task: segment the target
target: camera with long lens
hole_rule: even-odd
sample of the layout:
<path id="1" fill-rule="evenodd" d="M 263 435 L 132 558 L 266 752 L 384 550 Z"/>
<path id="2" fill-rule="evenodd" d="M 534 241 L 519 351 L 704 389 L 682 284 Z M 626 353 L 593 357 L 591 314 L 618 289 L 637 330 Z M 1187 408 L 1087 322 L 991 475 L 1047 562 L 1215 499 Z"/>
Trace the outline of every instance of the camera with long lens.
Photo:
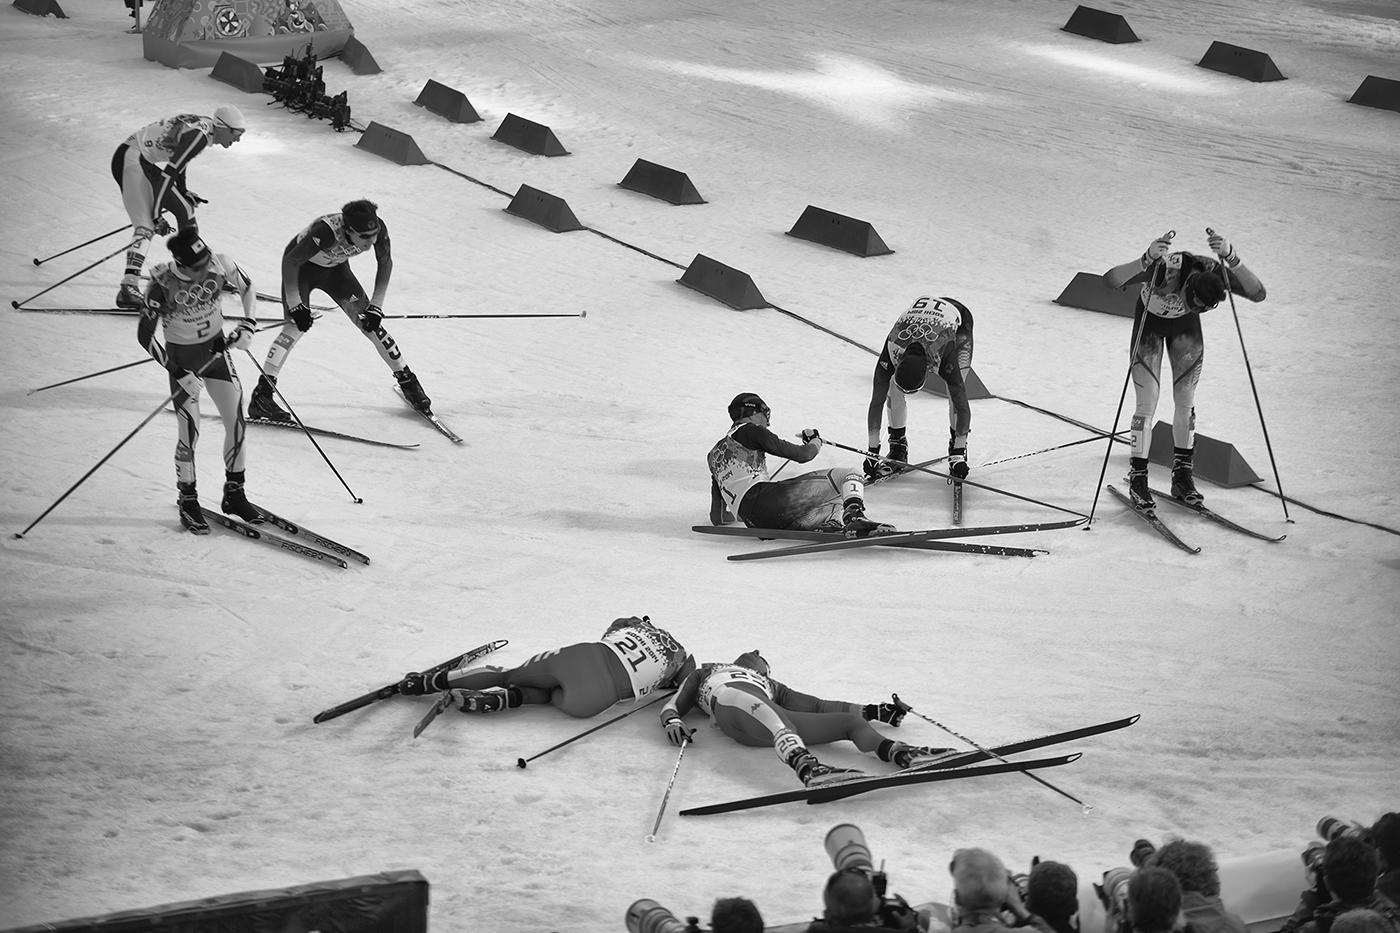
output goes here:
<path id="1" fill-rule="evenodd" d="M 1318 821 L 1316 828 L 1317 835 L 1325 841 L 1329 842 L 1339 838 L 1354 836 L 1364 838 L 1369 836 L 1368 828 L 1357 822 L 1330 816 L 1325 816 Z"/>
<path id="2" fill-rule="evenodd" d="M 1118 933 L 1127 933 L 1132 929 L 1128 907 L 1128 890 L 1129 882 L 1135 873 L 1135 869 L 1126 867 L 1115 867 L 1104 872 L 1102 882 L 1093 884 L 1093 888 Z"/>
<path id="3" fill-rule="evenodd" d="M 836 871 L 858 871 L 867 875 L 876 894 L 881 901 L 877 916 L 882 927 L 903 931 L 916 931 L 924 929 L 917 911 L 900 895 L 887 895 L 888 878 L 883 869 L 877 871 L 863 832 L 853 824 L 843 823 L 832 827 L 825 839 L 825 847 Z"/>
<path id="4" fill-rule="evenodd" d="M 668 909 L 652 899 L 643 898 L 633 902 L 628 908 L 625 915 L 626 926 L 629 933 L 700 933 L 698 917 L 687 917 L 684 923 Z"/>

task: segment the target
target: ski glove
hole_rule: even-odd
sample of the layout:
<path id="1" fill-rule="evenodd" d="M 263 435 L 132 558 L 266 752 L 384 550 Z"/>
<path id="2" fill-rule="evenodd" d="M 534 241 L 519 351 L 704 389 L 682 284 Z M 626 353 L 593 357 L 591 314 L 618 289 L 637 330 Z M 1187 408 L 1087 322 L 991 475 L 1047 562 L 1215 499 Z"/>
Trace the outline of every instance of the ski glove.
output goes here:
<path id="1" fill-rule="evenodd" d="M 868 721 L 879 721 L 897 727 L 901 724 L 911 707 L 899 700 L 898 695 L 892 695 L 892 703 L 866 704 L 862 710 L 862 717 Z"/>
<path id="2" fill-rule="evenodd" d="M 1149 246 L 1144 253 L 1141 260 L 1144 269 L 1161 259 L 1169 250 L 1176 231 L 1172 230 L 1155 239 Z"/>
<path id="3" fill-rule="evenodd" d="M 667 733 L 668 741 L 675 746 L 682 746 L 686 743 L 692 741 L 695 730 L 687 728 L 679 716 L 673 715 L 663 720 L 662 724 Z"/>
<path id="4" fill-rule="evenodd" d="M 203 387 L 203 381 L 192 372 L 183 369 L 171 370 L 171 376 L 186 395 L 191 398 L 197 398 Z"/>
<path id="5" fill-rule="evenodd" d="M 384 314 L 381 308 L 377 305 L 371 303 L 359 314 L 359 322 L 362 330 L 368 333 L 372 333 L 378 330 L 382 321 Z"/>
<path id="6" fill-rule="evenodd" d="M 161 217 L 155 221 L 153 230 L 154 234 L 162 236 L 167 236 L 173 233 L 174 229 L 168 221 Z"/>
<path id="7" fill-rule="evenodd" d="M 310 309 L 303 303 L 299 303 L 290 309 L 289 313 L 298 330 L 303 333 L 307 332 L 312 326 L 314 322 Z"/>
<path id="8" fill-rule="evenodd" d="M 798 435 L 804 444 L 809 443 L 816 439 L 820 444 L 822 440 L 816 428 L 808 428 L 802 430 Z"/>
<path id="9" fill-rule="evenodd" d="M 880 457 L 880 446 L 876 444 L 868 448 L 869 456 L 863 461 L 863 470 L 867 478 L 872 481 L 886 475 L 888 471 Z"/>
<path id="10" fill-rule="evenodd" d="M 425 673 L 413 672 L 406 674 L 398 686 L 398 691 L 401 695 L 418 696 L 441 691 L 445 686 L 445 672 Z"/>
<path id="11" fill-rule="evenodd" d="M 226 344 L 229 349 L 247 349 L 250 345 L 255 329 L 252 324 L 245 321 L 235 326 L 234 330 L 226 336 Z"/>
<path id="12" fill-rule="evenodd" d="M 1208 243 L 1209 247 L 1232 269 L 1239 264 L 1240 260 L 1230 242 L 1222 236 L 1211 229 L 1207 227 Z"/>

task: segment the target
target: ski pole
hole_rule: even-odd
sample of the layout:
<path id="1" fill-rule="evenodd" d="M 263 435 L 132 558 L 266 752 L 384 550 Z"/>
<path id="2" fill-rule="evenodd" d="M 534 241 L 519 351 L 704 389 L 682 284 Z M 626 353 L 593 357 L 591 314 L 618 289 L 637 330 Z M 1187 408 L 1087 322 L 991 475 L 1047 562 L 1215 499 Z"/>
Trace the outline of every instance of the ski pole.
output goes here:
<path id="1" fill-rule="evenodd" d="M 116 234 L 124 230 L 131 228 L 132 224 L 128 223 L 127 225 L 120 227 L 70 248 L 42 259 L 36 257 L 31 260 L 35 266 L 39 266 L 51 260 L 62 256 Z"/>
<path id="2" fill-rule="evenodd" d="M 460 319 L 495 318 L 586 318 L 587 310 L 576 313 L 473 313 L 451 314 L 408 314 L 384 315 L 383 319 L 412 320 L 417 319 Z"/>
<path id="3" fill-rule="evenodd" d="M 980 464 L 979 468 L 984 468 L 990 466 L 1027 458 L 1053 451 L 1092 442 L 1100 439 L 1105 435 L 1097 434 L 1094 436 L 1060 444 L 1025 453 L 993 460 Z M 1119 431 L 1113 436 L 1117 437 L 1125 432 Z"/>
<path id="4" fill-rule="evenodd" d="M 39 392 L 93 378 L 124 369 L 152 362 L 154 358 L 148 357 L 107 369 L 44 386 L 28 390 L 25 394 L 30 395 Z M 282 326 L 281 321 L 268 327 L 258 328 L 254 333 Z"/>
<path id="5" fill-rule="evenodd" d="M 654 844 L 656 840 L 656 834 L 659 829 L 682 762 L 685 751 L 692 740 L 687 736 L 683 741 L 659 808 L 652 830 L 645 838 L 646 843 Z"/>
<path id="6" fill-rule="evenodd" d="M 1119 432 L 1118 425 L 1128 386 L 1131 380 L 1140 338 L 1145 326 L 1148 312 L 1144 306 L 1140 317 L 1135 317 L 1133 335 L 1130 344 L 1130 356 L 1112 426 L 1108 436 L 1103 460 L 1088 518 L 1083 530 L 1090 530 L 1104 482 L 1113 444 Z M 1159 259 L 1149 267 L 1149 281 L 1155 277 Z M 1173 228 L 1164 237 L 1169 240 L 1176 234 Z"/>
<path id="7" fill-rule="evenodd" d="M 11 302 L 12 308 L 18 309 L 22 305 L 66 283 L 112 258 L 128 250 L 143 238 L 137 237 L 118 249 L 24 300 Z"/>
<path id="8" fill-rule="evenodd" d="M 154 361 L 152 357 L 142 359 L 85 375 L 72 378 L 59 382 L 28 390 L 26 394 L 30 395 L 46 390 L 71 384 Z"/>
<path id="9" fill-rule="evenodd" d="M 1286 522 L 1293 523 L 1288 511 L 1287 499 L 1284 495 L 1278 470 L 1270 440 L 1245 343 L 1232 289 L 1228 267 L 1222 260 L 1221 267 L 1245 365 L 1259 418 L 1274 478 L 1279 490 L 1279 497 Z M 1214 233 L 1208 229 L 1207 234 Z"/>
<path id="10" fill-rule="evenodd" d="M 284 404 L 289 415 L 303 431 L 307 438 L 351 496 L 354 504 L 362 504 L 364 500 L 356 495 L 315 438 L 296 414 L 280 389 L 273 384 L 273 389 Z M 266 376 L 265 370 L 249 350 L 245 348 L 244 352 L 253 363 L 262 376 Z"/>
<path id="11" fill-rule="evenodd" d="M 978 743 L 954 730 L 942 723 L 929 717 L 910 707 L 909 712 L 964 742 L 983 754 L 1002 762 L 1008 761 L 1004 756 Z M 1079 805 L 1086 814 L 1094 808 L 1082 800 L 1053 784 L 1029 771 L 1022 771 L 1022 773 L 1049 789 Z M 900 703 L 896 694 L 895 695 L 896 704 Z"/>
<path id="12" fill-rule="evenodd" d="M 962 484 L 982 489 L 1008 497 L 1082 517 L 1084 513 L 1062 506 L 1014 493 L 992 486 L 967 479 L 961 479 Z M 873 455 L 879 460 L 917 471 L 951 480 L 953 478 L 949 474 L 923 466 L 912 464 L 878 455 Z M 866 457 L 871 456 L 869 452 L 823 438 L 824 443 Z"/>
<path id="13" fill-rule="evenodd" d="M 660 694 L 646 703 L 642 704 L 572 737 L 528 758 L 517 758 L 517 768 L 526 768 L 529 762 L 541 757 L 597 731 L 615 723 L 673 694 L 674 690 Z"/>
<path id="14" fill-rule="evenodd" d="M 138 433 L 184 390 L 180 388 L 168 396 L 125 437 L 23 530 L 14 534 L 14 538 L 22 538 L 70 495 Z M 215 354 L 193 374 L 199 376 L 222 355 Z"/>

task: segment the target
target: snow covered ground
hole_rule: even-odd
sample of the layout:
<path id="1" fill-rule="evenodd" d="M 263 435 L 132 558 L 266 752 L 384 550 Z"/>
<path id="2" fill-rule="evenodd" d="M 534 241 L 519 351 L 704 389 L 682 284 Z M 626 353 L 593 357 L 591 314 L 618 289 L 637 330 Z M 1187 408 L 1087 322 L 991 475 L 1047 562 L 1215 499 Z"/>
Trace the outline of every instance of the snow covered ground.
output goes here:
<path id="1" fill-rule="evenodd" d="M 282 245 L 310 219 L 358 196 L 376 199 L 394 235 L 388 314 L 588 312 L 584 319 L 393 321 L 391 329 L 442 415 L 468 442 L 454 447 L 401 406 L 380 361 L 343 317 L 327 315 L 295 350 L 281 386 L 308 423 L 422 445 L 409 452 L 322 441 L 352 496 L 304 438 L 251 428 L 250 497 L 370 553 L 373 566 L 328 569 L 217 533 L 197 539 L 179 531 L 173 503 L 173 420 L 161 414 L 23 540 L 3 536 L 0 693 L 0 925 L 10 926 L 401 867 L 429 877 L 433 930 L 616 930 L 638 896 L 703 916 L 716 896 L 752 896 L 772 924 L 818 913 L 829 826 L 857 822 L 909 900 L 946 899 L 951 850 L 983 844 L 1018 866 L 1037 854 L 1069 861 L 1085 879 L 1124 861 L 1132 839 L 1176 833 L 1210 842 L 1224 859 L 1304 846 L 1323 814 L 1369 821 L 1394 808 L 1399 748 L 1399 458 L 1400 114 L 1344 103 L 1367 74 L 1400 79 L 1400 7 L 1381 0 L 1109 2 L 1145 41 L 1113 46 L 1061 32 L 1075 4 L 1040 0 L 719 3 L 714 0 L 497 0 L 344 5 L 383 72 L 369 77 L 326 62 L 328 91 L 348 90 L 355 117 L 410 133 L 437 166 L 400 167 L 354 148 L 355 139 L 208 78 L 146 63 L 117 2 L 63 0 L 66 21 L 0 10 L 0 150 L 8 194 L 0 277 L 5 297 L 19 301 L 118 247 L 115 237 L 35 269 L 41 258 L 126 222 L 108 167 L 111 149 L 142 123 L 235 101 L 251 120 L 242 143 L 201 155 L 190 171 L 206 236 L 273 292 Z M 896 314 L 923 292 L 960 297 L 977 315 L 975 370 L 997 398 L 974 402 L 973 479 L 1087 512 L 1104 457 L 1098 442 L 983 468 L 982 464 L 1088 436 L 1011 398 L 1107 429 L 1124 382 L 1129 321 L 1052 303 L 1073 276 L 1131 259 L 1167 228 L 1181 247 L 1204 250 L 1206 225 L 1226 233 L 1269 288 L 1265 304 L 1239 303 L 1239 319 L 1285 493 L 1337 519 L 1251 488 L 1203 487 L 1212 506 L 1288 541 L 1260 543 L 1163 509 L 1200 556 L 1174 551 L 1104 494 L 1092 527 L 1009 540 L 1053 551 L 1033 561 L 881 549 L 741 564 L 723 559 L 745 546 L 688 531 L 707 516 L 706 450 L 728 425 L 725 404 L 742 389 L 762 393 L 781 432 L 817 425 L 827 439 L 862 447 L 872 357 L 858 346 L 775 310 L 737 312 L 675 283 L 697 252 L 746 271 L 771 303 L 863 346 L 877 346 Z M 783 681 L 823 695 L 870 703 L 896 690 L 929 717 L 985 744 L 1141 712 L 1132 730 L 1081 743 L 1082 760 L 1044 776 L 1093 805 L 1092 813 L 1014 775 L 870 796 L 843 804 L 680 819 L 679 808 L 796 786 L 774 757 L 703 729 L 683 763 L 656 844 L 645 844 L 675 759 L 649 710 L 518 769 L 514 764 L 590 726 L 543 707 L 482 720 L 449 715 L 412 741 L 425 701 L 398 700 L 315 726 L 314 712 L 486 640 L 510 638 L 500 663 L 596 636 L 614 617 L 646 613 L 708 661 L 759 646 Z M 29 389 L 141 358 L 131 320 L 5 311 L 0 354 L 0 526 L 20 531 L 153 410 L 165 385 L 151 364 L 31 395 Z M 1209 314 L 1199 430 L 1229 442 L 1276 488 L 1229 306 Z M 865 260 L 783 235 L 809 204 L 869 221 L 895 253 Z M 948 487 L 925 475 L 872 489 L 870 514 L 908 528 L 948 522 Z M 680 208 L 617 187 L 637 157 L 686 171 L 708 204 Z M 556 235 L 502 211 L 520 183 L 563 197 L 590 231 Z M 1268 52 L 1288 80 L 1257 84 L 1195 66 L 1213 39 Z M 489 139 L 508 112 L 551 126 L 571 156 L 534 157 Z M 1059 513 L 976 489 L 967 495 L 970 524 L 1054 519 Z M 465 92 L 484 120 L 455 126 L 411 103 L 429 78 Z M 114 259 L 33 304 L 104 305 L 120 270 Z M 912 455 L 944 452 L 944 401 L 928 396 L 911 407 Z M 206 499 L 219 488 L 221 427 L 210 419 L 197 455 Z M 911 717 L 900 737 L 940 745 L 948 735 Z M 882 767 L 843 744 L 822 752 L 832 763 Z M 856 456 L 830 447 L 812 467 L 851 465 Z"/>

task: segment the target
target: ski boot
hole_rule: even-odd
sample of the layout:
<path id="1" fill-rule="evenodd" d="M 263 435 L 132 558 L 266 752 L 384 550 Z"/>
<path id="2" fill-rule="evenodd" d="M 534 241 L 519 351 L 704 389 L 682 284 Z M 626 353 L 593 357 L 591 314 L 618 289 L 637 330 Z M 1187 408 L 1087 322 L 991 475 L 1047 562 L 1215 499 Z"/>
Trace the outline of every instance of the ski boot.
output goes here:
<path id="1" fill-rule="evenodd" d="M 951 758 L 956 753 L 956 749 L 946 748 L 901 745 L 895 749 L 891 757 L 891 762 L 901 769 L 929 767 L 947 758 Z"/>
<path id="2" fill-rule="evenodd" d="M 146 300 L 136 284 L 126 282 L 121 282 L 115 299 L 117 309 L 139 311 L 146 309 Z"/>
<path id="3" fill-rule="evenodd" d="M 483 690 L 475 690 L 456 688 L 450 690 L 461 712 L 483 714 L 497 712 L 510 706 L 509 687 L 491 687 Z"/>
<path id="4" fill-rule="evenodd" d="M 419 412 L 425 415 L 431 415 L 431 400 L 424 391 L 416 376 L 409 368 L 405 368 L 395 373 L 395 377 L 406 400 Z"/>
<path id="5" fill-rule="evenodd" d="M 1155 501 L 1148 486 L 1148 462 L 1147 458 L 1132 457 L 1130 461 L 1130 469 L 1127 477 L 1130 499 L 1134 508 L 1141 512 L 1149 513 L 1155 511 Z"/>
<path id="6" fill-rule="evenodd" d="M 226 480 L 220 509 L 226 514 L 232 515 L 250 524 L 260 524 L 266 521 L 261 511 L 248 500 L 244 491 L 244 471 L 226 473 Z"/>
<path id="7" fill-rule="evenodd" d="M 248 418 L 280 422 L 292 422 L 291 416 L 277 404 L 274 394 L 277 377 L 264 374 L 259 379 L 250 397 L 248 405 Z"/>
<path id="8" fill-rule="evenodd" d="M 855 769 L 839 768 L 821 763 L 817 758 L 809 753 L 802 753 L 790 764 L 799 779 L 807 788 L 815 788 L 850 780 L 870 776 L 863 772 Z"/>
<path id="9" fill-rule="evenodd" d="M 1192 507 L 1198 508 L 1202 506 L 1204 497 L 1195 487 L 1193 475 L 1193 464 L 1194 448 L 1174 448 L 1174 453 L 1172 473 L 1171 496 Z"/>
<path id="10" fill-rule="evenodd" d="M 898 435 L 895 429 L 890 429 L 888 460 L 899 461 L 895 463 L 886 463 L 892 472 L 901 472 L 907 470 L 909 462 L 908 445 L 905 429 L 898 429 Z"/>
<path id="11" fill-rule="evenodd" d="M 853 499 L 845 505 L 843 516 L 842 535 L 847 538 L 863 538 L 875 535 L 884 535 L 896 533 L 894 526 L 875 522 L 866 517 L 863 502 Z"/>
<path id="12" fill-rule="evenodd" d="M 202 512 L 197 493 L 195 483 L 177 483 L 178 492 L 177 505 L 182 526 L 193 534 L 202 535 L 210 534 L 210 527 Z"/>

